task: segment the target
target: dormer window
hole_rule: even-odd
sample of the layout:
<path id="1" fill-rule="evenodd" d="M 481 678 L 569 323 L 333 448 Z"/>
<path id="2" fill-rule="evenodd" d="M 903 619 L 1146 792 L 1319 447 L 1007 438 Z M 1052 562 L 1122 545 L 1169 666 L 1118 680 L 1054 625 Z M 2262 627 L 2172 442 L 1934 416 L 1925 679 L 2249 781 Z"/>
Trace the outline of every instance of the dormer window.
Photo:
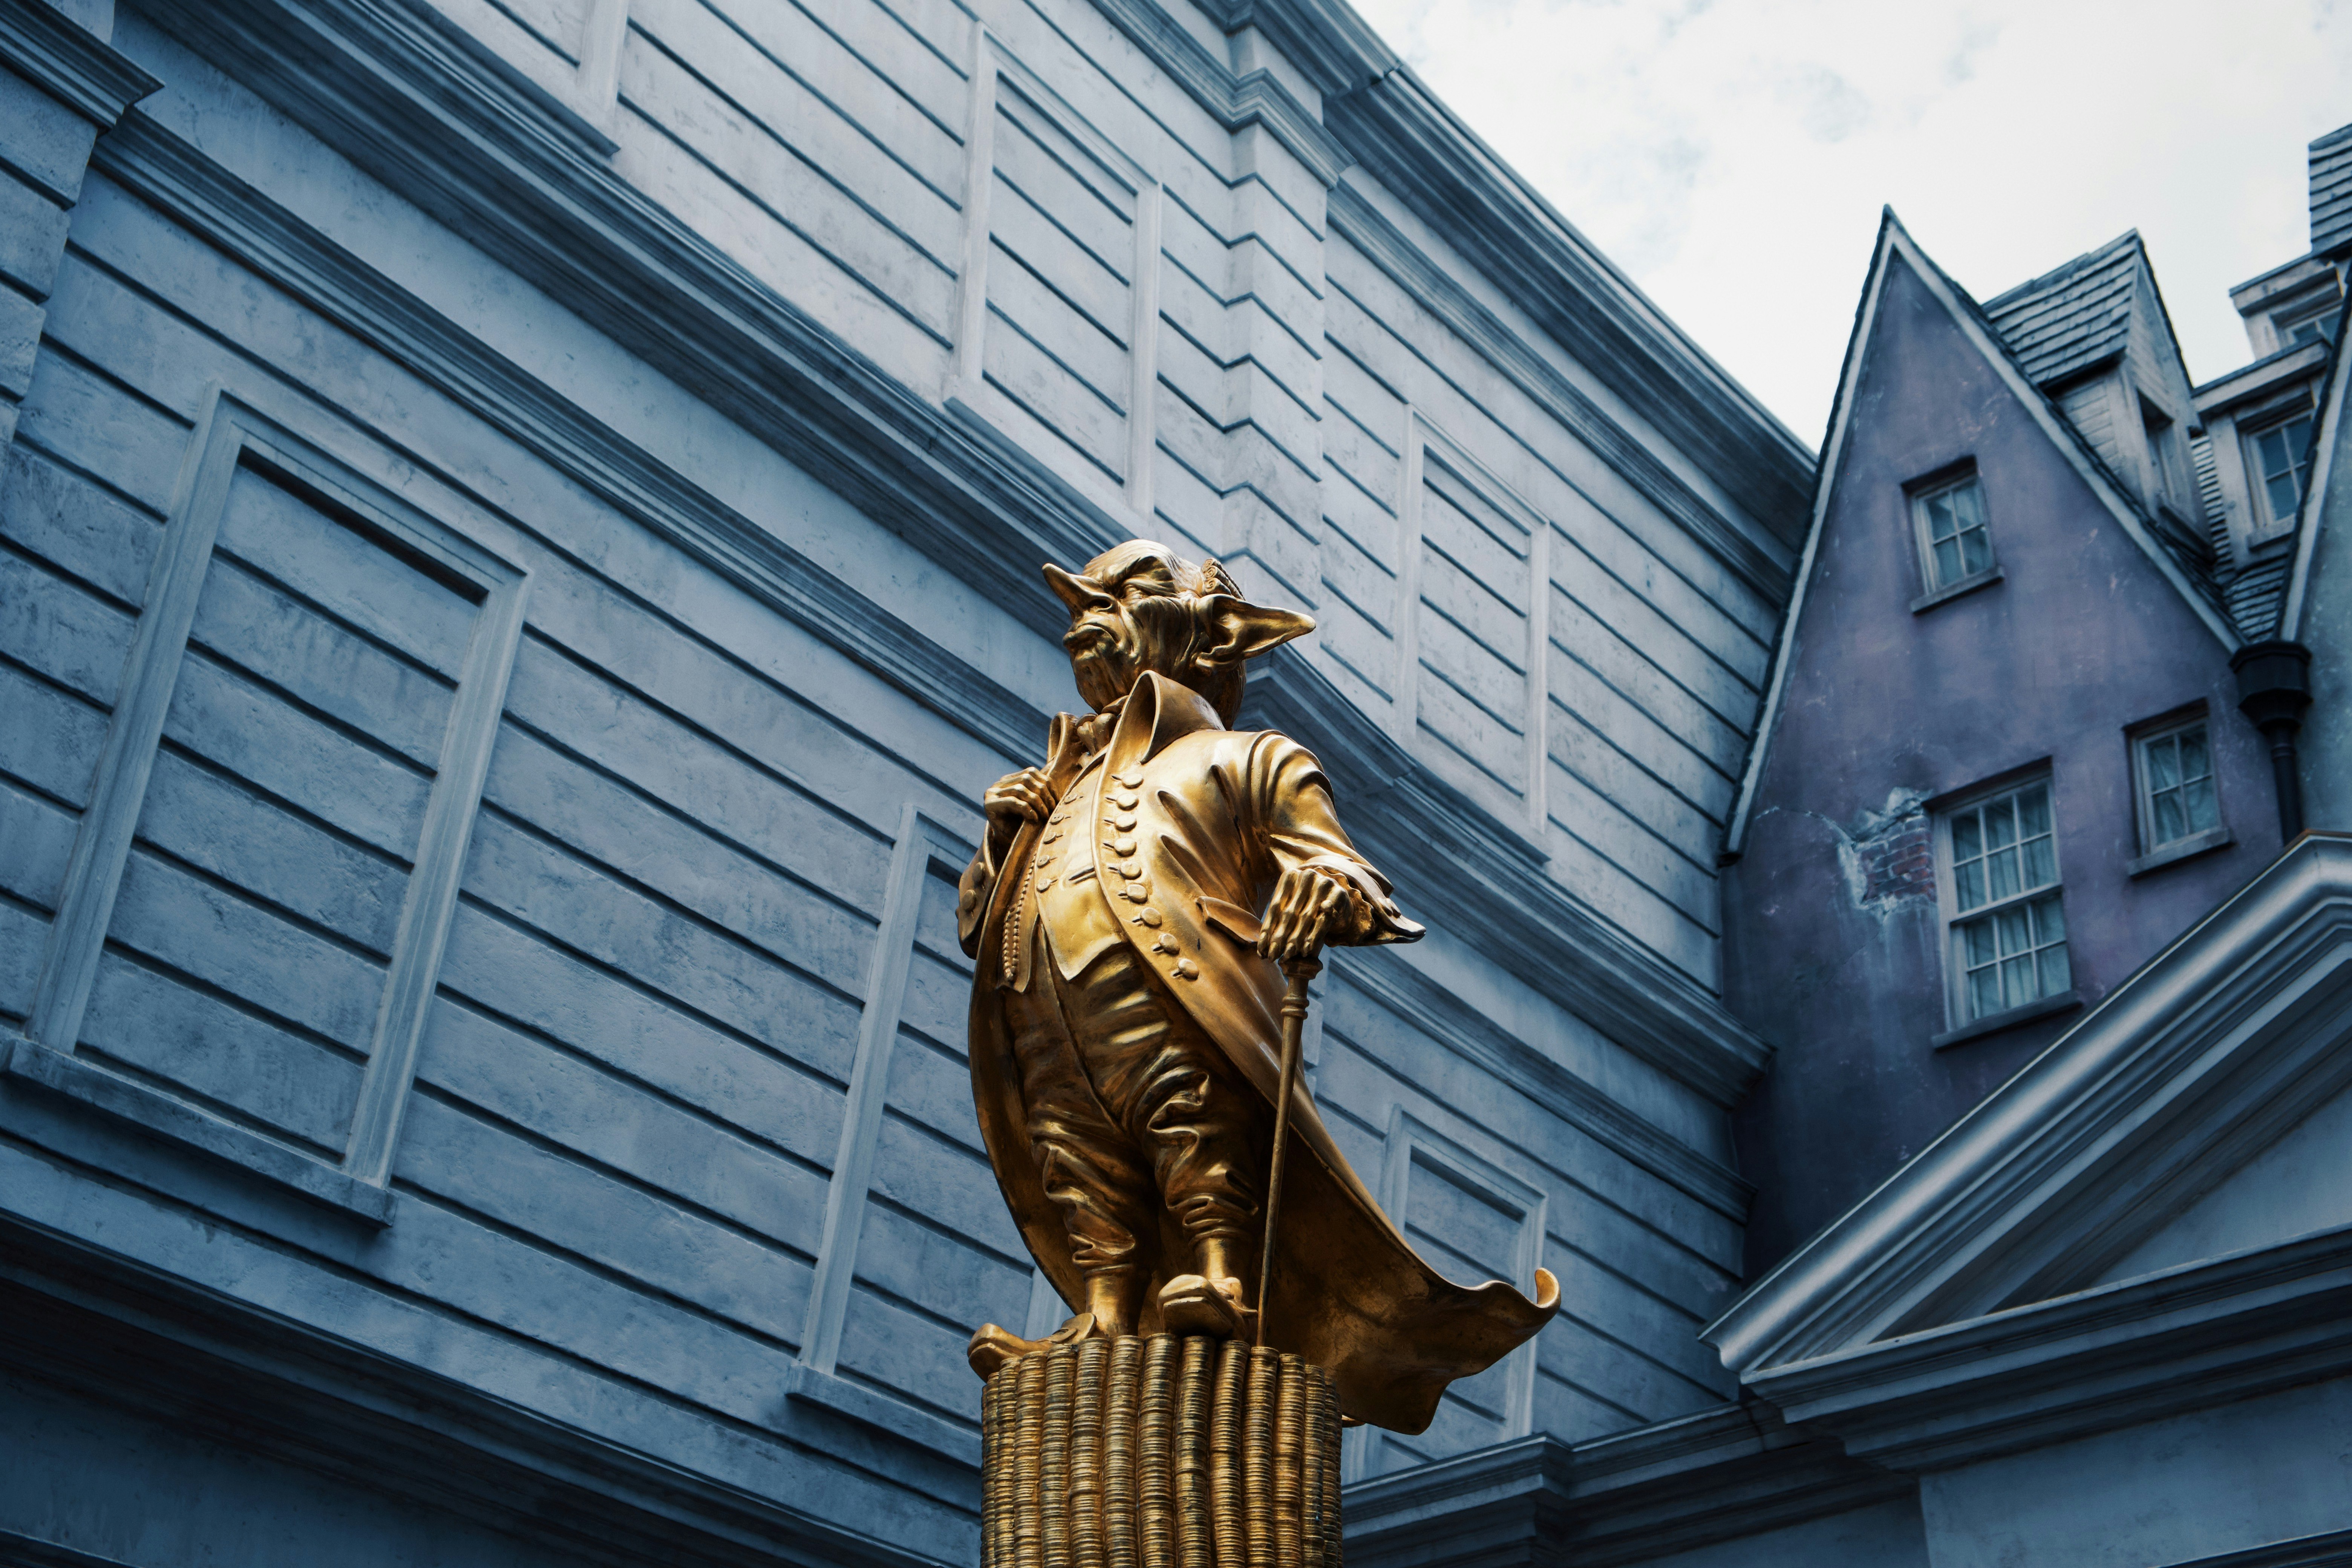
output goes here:
<path id="1" fill-rule="evenodd" d="M 2332 293 L 2317 300 L 2307 300 L 2296 305 L 2274 313 L 2272 321 L 2281 350 L 2313 342 L 2333 342 L 2337 330 L 2339 301 Z"/>
<path id="2" fill-rule="evenodd" d="M 2313 418 L 2305 410 L 2247 433 L 2245 439 L 2247 468 L 2265 533 L 2290 526 L 2296 516 L 2308 471 Z"/>
<path id="3" fill-rule="evenodd" d="M 1995 569 L 1982 489 L 1975 472 L 1971 471 L 1930 481 L 1913 490 L 1910 498 L 1927 595 L 1933 596 L 1990 575 Z"/>

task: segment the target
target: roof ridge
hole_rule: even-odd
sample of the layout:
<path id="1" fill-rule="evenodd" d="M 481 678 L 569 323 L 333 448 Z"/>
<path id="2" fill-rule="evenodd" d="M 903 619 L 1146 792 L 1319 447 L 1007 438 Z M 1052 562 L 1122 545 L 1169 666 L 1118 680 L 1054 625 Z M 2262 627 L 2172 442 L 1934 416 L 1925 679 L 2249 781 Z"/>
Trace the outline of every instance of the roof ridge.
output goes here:
<path id="1" fill-rule="evenodd" d="M 2040 380 L 2032 374 L 1989 313 L 1913 239 L 1910 245 L 1920 261 L 1932 269 L 1953 291 L 1961 307 L 1973 312 L 1990 342 L 2052 414 L 2063 435 L 2089 464 L 2106 479 L 2116 499 L 2160 551 L 2172 560 L 2207 606 L 2234 631 L 2240 629 L 2225 595 L 2212 575 L 2212 563 L 2198 558 L 2190 542 L 2175 538 L 2175 530 L 2154 516 L 2132 486 L 2128 485 L 2077 426 Z M 2107 248 L 2129 240 L 2137 246 L 2138 234 L 2135 227 Z"/>
<path id="2" fill-rule="evenodd" d="M 2014 286 L 1978 306 L 1988 312 L 2002 310 L 2021 297 L 2035 293 L 2135 249 L 2144 253 L 2145 246 L 2136 226 L 2115 238 L 2067 260 L 2051 270 Z"/>

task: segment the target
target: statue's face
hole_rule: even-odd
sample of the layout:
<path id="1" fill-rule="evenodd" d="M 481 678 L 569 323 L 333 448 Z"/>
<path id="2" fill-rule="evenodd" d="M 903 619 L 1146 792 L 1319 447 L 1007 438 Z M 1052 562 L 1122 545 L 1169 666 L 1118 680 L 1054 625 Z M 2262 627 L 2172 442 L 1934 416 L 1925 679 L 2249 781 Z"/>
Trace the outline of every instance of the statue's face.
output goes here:
<path id="1" fill-rule="evenodd" d="M 1180 585 L 1164 547 L 1131 543 L 1096 560 L 1081 574 L 1049 574 L 1056 592 L 1071 608 L 1071 623 L 1063 639 L 1081 697 L 1097 711 L 1124 697 L 1147 669 L 1176 677 L 1192 658 L 1195 620 L 1190 597 Z"/>

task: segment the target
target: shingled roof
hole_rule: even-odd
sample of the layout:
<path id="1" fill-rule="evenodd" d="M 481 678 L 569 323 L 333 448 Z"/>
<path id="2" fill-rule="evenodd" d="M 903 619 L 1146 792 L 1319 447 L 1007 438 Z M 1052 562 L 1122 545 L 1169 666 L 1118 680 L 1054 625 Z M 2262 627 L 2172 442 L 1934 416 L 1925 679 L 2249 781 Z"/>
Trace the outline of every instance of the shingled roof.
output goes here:
<path id="1" fill-rule="evenodd" d="M 2224 609 L 2247 641 L 2262 641 L 2273 637 L 2287 588 L 2293 559 L 2289 552 L 2278 552 L 2258 559 L 2230 578 L 2213 584 Z M 2191 441 L 2192 459 L 2211 539 L 2214 561 L 2230 560 L 2229 529 L 2210 440 L 2200 435 Z"/>
<path id="2" fill-rule="evenodd" d="M 2352 125 L 2344 126 L 2312 142 L 2308 150 L 2310 196 L 2310 236 L 2313 251 L 2326 251 L 2352 240 Z"/>
<path id="3" fill-rule="evenodd" d="M 2023 371 L 2036 385 L 2046 387 L 2124 352 L 2128 341 L 2137 267 L 2144 250 L 2136 229 L 2045 274 L 1999 295 L 1980 307 Z"/>

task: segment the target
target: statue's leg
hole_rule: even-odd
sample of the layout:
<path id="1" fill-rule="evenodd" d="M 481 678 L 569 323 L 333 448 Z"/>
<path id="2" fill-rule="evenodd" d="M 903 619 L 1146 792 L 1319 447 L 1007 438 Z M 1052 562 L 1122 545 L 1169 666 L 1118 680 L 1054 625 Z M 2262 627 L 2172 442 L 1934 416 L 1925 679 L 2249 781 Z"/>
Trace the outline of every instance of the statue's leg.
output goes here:
<path id="1" fill-rule="evenodd" d="M 1108 1003 L 1082 1036 L 1083 1058 L 1097 1097 L 1148 1163 L 1153 1196 L 1170 1215 L 1190 1256 L 1168 1260 L 1161 1304 L 1171 1326 L 1189 1332 L 1249 1332 L 1244 1285 L 1255 1247 L 1263 1156 L 1257 1152 L 1260 1099 L 1234 1075 L 1221 1050 L 1128 949 L 1106 956 L 1081 978 L 1089 995 Z"/>
<path id="2" fill-rule="evenodd" d="M 1045 1195 L 1055 1205 L 1070 1245 L 1071 1260 L 1087 1283 L 1085 1310 L 1095 1317 L 1095 1331 L 1110 1336 L 1135 1332 L 1150 1260 L 1145 1239 L 1157 1237 L 1157 1195 L 1151 1173 L 1125 1131 L 1108 1115 L 1086 1070 L 1081 1047 L 1069 1025 L 1068 999 L 1047 995 L 1016 997 L 1011 1011 L 1015 1055 L 1022 1075 L 1027 1131 Z M 1033 991 L 1055 990 L 1049 963 L 1033 966 Z"/>
<path id="3" fill-rule="evenodd" d="M 1135 1111 L 1162 1198 L 1192 1251 L 1192 1273 L 1171 1279 L 1162 1291 L 1162 1315 L 1175 1330 L 1255 1338 L 1256 1314 L 1245 1282 L 1255 1279 L 1263 1179 L 1265 1109 L 1259 1096 L 1225 1068 L 1223 1055 L 1187 1020 L 1160 1047 L 1143 1079 Z"/>

